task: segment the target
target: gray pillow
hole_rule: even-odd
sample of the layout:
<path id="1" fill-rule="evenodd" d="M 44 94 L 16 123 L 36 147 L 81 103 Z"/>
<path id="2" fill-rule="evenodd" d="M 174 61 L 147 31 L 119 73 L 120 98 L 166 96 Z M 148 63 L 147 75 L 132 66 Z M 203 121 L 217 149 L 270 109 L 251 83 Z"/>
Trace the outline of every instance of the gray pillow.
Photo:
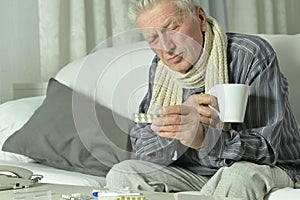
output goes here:
<path id="1" fill-rule="evenodd" d="M 109 169 L 115 164 L 124 160 L 133 158 L 133 154 L 130 153 L 131 148 L 127 133 L 133 124 L 131 121 L 118 115 L 107 108 L 95 103 L 90 99 L 76 92 L 64 85 L 54 79 L 50 79 L 47 91 L 47 95 L 43 103 L 24 126 L 7 139 L 4 144 L 2 150 L 14 153 L 25 155 L 41 163 L 58 168 L 72 171 L 101 176 L 105 176 Z"/>

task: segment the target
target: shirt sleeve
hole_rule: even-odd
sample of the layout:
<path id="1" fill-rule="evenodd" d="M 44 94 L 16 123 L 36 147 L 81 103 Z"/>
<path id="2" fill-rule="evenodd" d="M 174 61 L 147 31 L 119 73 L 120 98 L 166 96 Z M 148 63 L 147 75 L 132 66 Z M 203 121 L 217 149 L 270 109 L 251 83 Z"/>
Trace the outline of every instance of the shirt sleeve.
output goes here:
<path id="1" fill-rule="evenodd" d="M 206 156 L 211 156 L 223 161 L 224 165 L 229 164 L 236 161 L 245 160 L 261 164 L 275 165 L 279 159 L 292 160 L 292 156 L 286 154 L 279 157 L 279 152 L 282 147 L 282 141 L 286 141 L 287 138 L 291 138 L 293 134 L 297 132 L 297 126 L 292 114 L 288 101 L 288 86 L 286 78 L 280 72 L 276 54 L 270 48 L 265 51 L 258 54 L 250 55 L 239 52 L 237 57 L 243 57 L 241 61 L 238 60 L 232 65 L 237 66 L 238 62 L 241 67 L 232 69 L 231 77 L 236 82 L 248 84 L 250 87 L 250 94 L 243 124 L 232 124 L 232 129 L 225 131 L 211 127 L 205 127 L 205 135 L 204 148 L 197 151 L 199 160 Z M 292 147 L 285 147 L 288 151 L 293 149 L 300 149 L 291 142 Z M 299 156 L 299 151 L 294 153 Z M 290 130 L 286 130 L 288 126 Z"/>

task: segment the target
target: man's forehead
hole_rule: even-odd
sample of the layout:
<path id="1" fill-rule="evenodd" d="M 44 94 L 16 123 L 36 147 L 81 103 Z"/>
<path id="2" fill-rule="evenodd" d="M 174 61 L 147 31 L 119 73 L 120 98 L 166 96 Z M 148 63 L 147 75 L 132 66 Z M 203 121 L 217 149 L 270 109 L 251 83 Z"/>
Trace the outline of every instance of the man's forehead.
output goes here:
<path id="1" fill-rule="evenodd" d="M 148 31 L 154 31 L 160 29 L 167 29 L 172 26 L 181 24 L 182 23 L 185 16 L 186 15 L 181 14 L 181 12 L 176 13 L 169 15 L 165 17 L 157 17 L 148 22 L 146 26 L 142 26 L 148 28 Z"/>

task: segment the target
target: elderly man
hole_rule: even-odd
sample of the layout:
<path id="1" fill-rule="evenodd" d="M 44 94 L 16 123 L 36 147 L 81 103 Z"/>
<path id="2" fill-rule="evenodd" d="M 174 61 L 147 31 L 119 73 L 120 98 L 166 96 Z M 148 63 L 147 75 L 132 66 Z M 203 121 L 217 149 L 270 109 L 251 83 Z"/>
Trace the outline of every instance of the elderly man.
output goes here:
<path id="1" fill-rule="evenodd" d="M 267 42 L 258 37 L 246 35 L 230 33 L 225 34 L 215 20 L 205 14 L 204 10 L 192 0 L 131 0 L 130 14 L 156 55 L 150 69 L 148 92 L 140 106 L 140 113 L 159 113 L 163 116 L 155 118 L 151 124 L 137 124 L 130 133 L 132 145 L 138 160 L 128 160 L 115 165 L 107 175 L 107 187 L 118 188 L 129 187 L 135 190 L 170 192 L 189 190 L 201 191 L 202 194 L 229 197 L 237 197 L 247 199 L 263 199 L 273 188 L 294 187 L 294 179 L 300 164 L 300 135 L 297 129 L 297 125 L 288 102 L 287 81 L 280 71 L 275 53 Z M 249 85 L 250 93 L 244 123 L 221 124 L 209 106 L 216 106 L 216 100 L 206 92 L 215 85 L 223 83 L 237 83 Z"/>

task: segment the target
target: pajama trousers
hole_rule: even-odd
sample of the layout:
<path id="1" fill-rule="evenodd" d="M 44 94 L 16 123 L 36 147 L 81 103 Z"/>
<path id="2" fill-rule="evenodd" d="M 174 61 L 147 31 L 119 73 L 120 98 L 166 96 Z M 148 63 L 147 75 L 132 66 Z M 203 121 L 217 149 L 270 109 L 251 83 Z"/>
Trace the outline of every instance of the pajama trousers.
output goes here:
<path id="1" fill-rule="evenodd" d="M 115 189 L 121 189 L 127 187 L 133 190 L 151 191 L 160 192 L 199 191 L 201 195 L 238 198 L 253 200 L 263 200 L 272 191 L 280 188 L 289 187 L 294 187 L 294 183 L 287 173 L 280 168 L 275 166 L 261 165 L 245 161 L 237 162 L 228 167 L 222 167 L 212 176 L 205 176 L 196 174 L 191 171 L 181 167 L 175 166 L 164 166 L 140 160 L 126 160 L 114 166 L 107 175 L 106 179 L 108 188 Z"/>

